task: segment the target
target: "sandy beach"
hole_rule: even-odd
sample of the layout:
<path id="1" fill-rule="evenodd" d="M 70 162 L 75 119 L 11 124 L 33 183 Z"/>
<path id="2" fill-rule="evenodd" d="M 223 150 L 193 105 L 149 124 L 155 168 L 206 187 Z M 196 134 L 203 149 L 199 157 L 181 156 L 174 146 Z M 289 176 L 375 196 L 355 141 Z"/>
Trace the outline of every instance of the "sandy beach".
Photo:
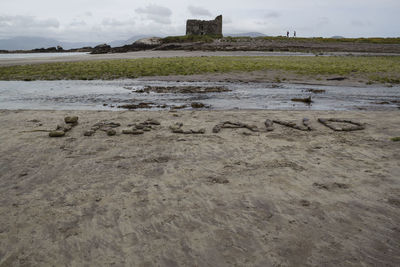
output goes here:
<path id="1" fill-rule="evenodd" d="M 0 266 L 282 266 L 400 266 L 400 143 L 389 140 L 400 135 L 400 117 L 398 111 L 377 112 L 359 111 L 194 111 L 123 111 L 119 112 L 99 111 L 19 111 L 1 110 L 0 118 Z M 318 122 L 317 118 L 343 118 L 366 124 L 365 130 L 349 132 L 335 132 Z M 313 131 L 302 131 L 275 124 L 273 131 L 266 132 L 265 119 L 276 119 L 300 123 L 304 117 L 309 118 Z M 49 138 L 48 133 L 67 116 L 79 115 L 79 124 L 61 138 Z M 161 123 L 140 135 L 122 134 L 122 130 L 149 119 L 156 120 Z M 115 136 L 109 136 L 99 129 L 91 136 L 84 136 L 85 132 L 98 122 L 119 122 Z M 225 121 L 238 122 L 257 126 L 258 132 L 245 129 L 223 129 L 217 133 L 212 132 L 214 126 Z M 183 132 L 205 130 L 204 134 L 173 133 L 169 127 L 181 123 Z"/>

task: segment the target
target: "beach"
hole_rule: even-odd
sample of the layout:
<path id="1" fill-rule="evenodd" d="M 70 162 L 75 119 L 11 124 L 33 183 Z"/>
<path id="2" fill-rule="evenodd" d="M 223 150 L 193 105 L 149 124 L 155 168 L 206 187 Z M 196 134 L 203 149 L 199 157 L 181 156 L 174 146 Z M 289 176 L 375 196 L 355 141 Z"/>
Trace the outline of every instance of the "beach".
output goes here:
<path id="1" fill-rule="evenodd" d="M 398 111 L 283 111 L 261 110 L 187 111 L 64 111 L 0 110 L 0 266 L 313 266 L 400 266 L 400 143 L 390 139 L 400 135 L 400 117 Z M 366 129 L 355 131 L 335 131 L 318 122 L 318 118 L 345 119 L 364 124 Z M 67 116 L 79 116 L 79 123 L 61 138 L 50 138 L 49 133 Z M 300 123 L 307 117 L 313 130 L 302 131 L 274 123 L 272 131 L 266 131 L 266 119 Z M 122 130 L 150 120 L 155 124 L 141 134 L 122 134 Z M 100 128 L 91 136 L 83 135 L 95 125 L 110 125 L 112 121 L 117 135 L 109 136 Z M 250 128 L 223 128 L 216 132 L 214 126 L 227 122 L 246 124 Z"/>

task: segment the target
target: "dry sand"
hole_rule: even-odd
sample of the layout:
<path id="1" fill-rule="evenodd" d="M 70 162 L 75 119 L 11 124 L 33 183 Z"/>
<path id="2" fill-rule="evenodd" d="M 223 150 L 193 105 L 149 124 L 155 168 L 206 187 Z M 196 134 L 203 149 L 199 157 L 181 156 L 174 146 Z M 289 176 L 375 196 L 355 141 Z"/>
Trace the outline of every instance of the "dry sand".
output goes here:
<path id="1" fill-rule="evenodd" d="M 400 112 L 221 111 L 143 112 L 35 111 L 0 111 L 0 266 L 400 266 L 400 142 L 389 141 L 391 137 L 400 136 Z M 214 125 L 227 120 L 257 124 L 262 130 L 265 118 L 299 121 L 304 117 L 310 118 L 315 131 L 303 132 L 277 125 L 273 132 L 254 133 L 244 129 L 225 129 L 216 134 L 211 131 Z M 365 130 L 354 132 L 334 132 L 315 121 L 319 117 L 347 118 L 368 124 Z M 50 138 L 47 133 L 36 130 L 52 129 L 67 115 L 79 115 L 80 123 L 63 138 Z M 122 135 L 120 130 L 131 123 L 140 122 L 149 118 L 160 120 L 161 124 L 143 135 Z M 101 119 L 121 123 L 116 136 L 108 136 L 99 130 L 92 138 L 83 136 L 84 132 Z M 167 127 L 177 122 L 184 123 L 183 129 L 207 128 L 205 134 L 194 135 L 174 134 Z"/>

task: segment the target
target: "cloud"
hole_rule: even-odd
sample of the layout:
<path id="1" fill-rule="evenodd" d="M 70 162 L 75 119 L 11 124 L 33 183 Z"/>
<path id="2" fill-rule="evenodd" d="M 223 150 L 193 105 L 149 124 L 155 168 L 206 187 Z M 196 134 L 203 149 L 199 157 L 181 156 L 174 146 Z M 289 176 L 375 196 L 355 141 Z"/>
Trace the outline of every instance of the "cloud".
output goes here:
<path id="1" fill-rule="evenodd" d="M 192 6 L 188 6 L 188 9 L 191 14 L 191 15 L 196 16 L 204 16 L 211 17 L 212 15 L 210 11 L 202 7 Z"/>
<path id="2" fill-rule="evenodd" d="M 132 20 L 120 20 L 113 18 L 104 18 L 102 21 L 102 25 L 108 27 L 113 27 L 128 26 L 132 26 L 136 23 Z"/>
<path id="3" fill-rule="evenodd" d="M 281 16 L 281 14 L 275 11 L 270 11 L 266 13 L 264 17 L 267 18 L 277 18 Z"/>
<path id="4" fill-rule="evenodd" d="M 136 13 L 145 15 L 145 18 L 154 22 L 162 24 L 171 24 L 171 20 L 170 18 L 172 14 L 172 12 L 169 8 L 161 6 L 155 5 L 150 5 L 144 8 L 137 8 L 135 11 Z"/>
<path id="5" fill-rule="evenodd" d="M 371 26 L 371 22 L 367 21 L 356 20 L 352 20 L 351 22 L 351 26 L 358 27 L 367 27 Z"/>
<path id="6" fill-rule="evenodd" d="M 87 24 L 84 20 L 80 20 L 74 19 L 69 25 L 69 26 L 76 27 L 86 26 Z"/>
<path id="7" fill-rule="evenodd" d="M 44 28 L 59 28 L 60 24 L 58 20 L 54 18 L 44 19 L 37 19 L 36 17 L 32 16 L 14 15 L 16 16 L 3 15 L 1 16 L 0 17 L 0 27 L 8 28 L 17 30 L 21 29 Z"/>
<path id="8" fill-rule="evenodd" d="M 316 26 L 317 25 L 319 27 L 329 25 L 330 23 L 330 19 L 326 17 L 319 17 L 317 20 Z"/>

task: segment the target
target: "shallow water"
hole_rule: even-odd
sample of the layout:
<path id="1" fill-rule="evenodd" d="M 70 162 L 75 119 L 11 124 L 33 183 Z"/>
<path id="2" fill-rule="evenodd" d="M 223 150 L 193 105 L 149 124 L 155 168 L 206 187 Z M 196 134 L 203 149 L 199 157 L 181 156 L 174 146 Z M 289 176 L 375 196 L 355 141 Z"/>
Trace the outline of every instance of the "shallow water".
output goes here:
<path id="1" fill-rule="evenodd" d="M 117 106 L 124 104 L 137 104 L 143 102 L 151 102 L 157 105 L 178 106 L 187 104 L 187 109 L 191 109 L 190 104 L 194 102 L 200 102 L 210 106 L 210 109 L 222 110 L 227 109 L 263 109 L 288 110 L 398 110 L 400 106 L 400 87 L 368 87 L 364 88 L 289 84 L 251 83 L 203 82 L 174 82 L 127 80 L 115 80 L 111 81 L 33 81 L 29 82 L 15 81 L 0 81 L 0 109 L 29 109 L 52 110 L 123 110 Z M 134 91 L 144 88 L 146 86 L 222 86 L 232 90 L 229 92 L 184 94 L 168 93 L 139 93 Z M 291 98 L 304 98 L 312 96 L 313 103 L 309 105 L 301 102 L 292 102 Z M 306 91 L 310 89 L 326 90 L 318 94 Z M 162 108 L 152 108 L 156 110 Z"/>
<path id="2" fill-rule="evenodd" d="M 89 53 L 83 52 L 66 52 L 64 53 L 14 53 L 0 54 L 0 61 L 3 59 L 8 59 L 6 60 L 13 59 L 22 59 L 41 58 L 46 58 L 74 56 L 81 55 L 85 55 Z"/>

